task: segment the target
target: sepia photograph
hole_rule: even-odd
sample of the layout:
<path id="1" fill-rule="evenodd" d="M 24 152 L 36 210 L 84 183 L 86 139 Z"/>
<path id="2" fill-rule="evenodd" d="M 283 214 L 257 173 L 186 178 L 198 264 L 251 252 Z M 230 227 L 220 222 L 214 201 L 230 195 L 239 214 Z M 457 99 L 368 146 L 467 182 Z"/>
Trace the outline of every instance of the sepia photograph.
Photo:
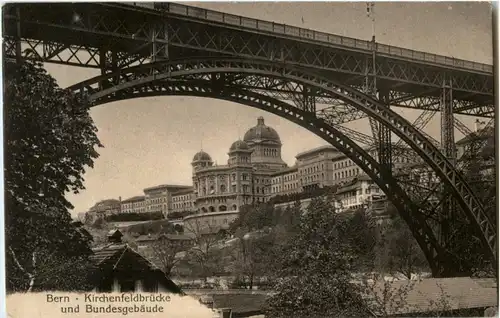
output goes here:
<path id="1" fill-rule="evenodd" d="M 494 317 L 498 315 L 497 124 L 496 3 L 490 2 L 141 2 L 10 2 L 2 5 L 2 26 L 4 227 L 3 238 L 5 309 L 8 318 L 43 317 L 286 318 L 345 317 Z"/>

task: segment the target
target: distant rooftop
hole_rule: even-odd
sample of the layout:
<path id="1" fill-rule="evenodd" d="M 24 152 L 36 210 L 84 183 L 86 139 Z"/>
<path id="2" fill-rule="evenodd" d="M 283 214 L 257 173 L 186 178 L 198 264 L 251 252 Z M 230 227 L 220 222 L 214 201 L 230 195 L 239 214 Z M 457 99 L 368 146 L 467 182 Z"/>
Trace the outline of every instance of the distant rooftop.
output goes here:
<path id="1" fill-rule="evenodd" d="M 178 191 L 173 192 L 172 195 L 173 196 L 187 194 L 192 193 L 194 191 L 194 187 L 190 187 L 190 188 L 183 189 Z"/>
<path id="2" fill-rule="evenodd" d="M 300 153 L 296 155 L 296 158 L 303 157 L 303 156 L 312 154 L 317 152 L 324 151 L 328 151 L 337 152 L 338 150 L 334 147 L 331 145 L 325 145 L 323 146 L 317 147 Z"/>
<path id="3" fill-rule="evenodd" d="M 295 165 L 293 166 L 284 168 L 281 170 L 277 171 L 277 172 L 272 174 L 272 176 L 277 176 L 297 171 L 298 169 L 297 165 Z"/>
<path id="4" fill-rule="evenodd" d="M 139 196 L 134 196 L 130 198 L 123 200 L 122 203 L 135 202 L 139 201 L 143 201 L 145 198 L 145 196 L 141 195 Z"/>
<path id="5" fill-rule="evenodd" d="M 192 186 L 184 185 L 165 184 L 161 184 L 163 185 L 152 186 L 154 187 L 149 187 L 144 189 L 145 192 L 148 191 L 164 189 L 168 190 L 175 189 L 179 189 L 188 188 Z"/>

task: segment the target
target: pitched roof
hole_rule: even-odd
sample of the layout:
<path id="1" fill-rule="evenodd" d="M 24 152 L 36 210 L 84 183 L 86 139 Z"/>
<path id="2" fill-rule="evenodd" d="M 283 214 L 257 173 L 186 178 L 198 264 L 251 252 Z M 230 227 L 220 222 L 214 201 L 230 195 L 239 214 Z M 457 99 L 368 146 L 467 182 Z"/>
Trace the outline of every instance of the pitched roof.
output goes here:
<path id="1" fill-rule="evenodd" d="M 95 266 L 99 268 L 107 267 L 109 266 L 114 268 L 119 264 L 123 256 L 128 255 L 133 256 L 133 258 L 142 265 L 145 265 L 166 288 L 175 293 L 182 293 L 182 291 L 173 281 L 166 277 L 164 272 L 159 267 L 142 255 L 134 250 L 127 244 L 110 244 L 92 249 L 94 253 L 89 257 Z"/>
<path id="2" fill-rule="evenodd" d="M 106 245 L 94 248 L 91 250 L 95 253 L 89 257 L 95 264 L 95 265 L 99 265 L 111 258 L 118 253 L 123 251 L 127 246 L 126 244 L 110 244 Z"/>
<path id="3" fill-rule="evenodd" d="M 123 235 L 119 229 L 112 229 L 108 231 L 107 235 L 110 236 L 118 235 L 119 234 L 120 236 L 124 236 Z"/>
<path id="4" fill-rule="evenodd" d="M 495 279 L 475 279 L 467 277 L 457 277 L 453 278 L 430 278 L 417 281 L 399 280 L 393 281 L 388 284 L 393 291 L 404 290 L 408 284 L 415 284 L 410 287 L 407 295 L 403 300 L 404 304 L 400 305 L 392 304 L 385 304 L 386 310 L 389 314 L 400 315 L 411 313 L 420 313 L 443 309 L 447 311 L 461 309 L 483 308 L 488 307 L 497 306 L 497 285 Z M 378 295 L 379 299 L 383 299 L 384 286 L 384 282 L 377 282 L 373 289 Z M 446 308 L 436 308 L 441 305 L 441 300 L 446 301 Z M 374 304 L 374 313 L 380 310 Z M 374 299 L 373 295 L 367 297 Z"/>
<path id="5" fill-rule="evenodd" d="M 266 303 L 266 299 L 270 296 L 263 294 L 212 294 L 211 296 L 214 302 L 214 308 L 231 308 L 234 315 L 235 314 L 252 314 L 250 313 L 259 314 L 264 311 Z"/>

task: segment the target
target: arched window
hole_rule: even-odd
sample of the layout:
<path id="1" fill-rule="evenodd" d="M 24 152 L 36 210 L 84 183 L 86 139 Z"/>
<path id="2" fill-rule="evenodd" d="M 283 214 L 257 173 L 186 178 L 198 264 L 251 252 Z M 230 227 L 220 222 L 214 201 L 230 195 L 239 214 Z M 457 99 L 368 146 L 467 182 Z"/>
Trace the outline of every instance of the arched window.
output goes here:
<path id="1" fill-rule="evenodd" d="M 201 208 L 202 213 L 207 213 L 207 209 L 204 207 Z"/>
<path id="2" fill-rule="evenodd" d="M 220 187 L 220 192 L 222 193 L 226 192 L 226 187 L 223 183 Z"/>
<path id="3" fill-rule="evenodd" d="M 237 210 L 237 205 L 235 204 L 232 205 L 232 209 L 233 211 Z"/>
<path id="4" fill-rule="evenodd" d="M 227 206 L 223 205 L 219 206 L 219 211 L 224 212 L 222 211 L 227 211 Z"/>
<path id="5" fill-rule="evenodd" d="M 215 208 L 212 206 L 209 207 L 209 212 L 215 212 Z"/>

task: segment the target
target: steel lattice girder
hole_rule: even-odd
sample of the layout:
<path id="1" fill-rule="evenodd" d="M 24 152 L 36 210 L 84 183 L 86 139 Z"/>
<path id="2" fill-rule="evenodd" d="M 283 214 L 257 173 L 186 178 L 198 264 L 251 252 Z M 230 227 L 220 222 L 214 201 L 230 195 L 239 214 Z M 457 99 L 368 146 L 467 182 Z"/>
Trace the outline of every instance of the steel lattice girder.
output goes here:
<path id="1" fill-rule="evenodd" d="M 122 70 L 116 73 L 103 75 L 83 82 L 72 87 L 83 94 L 87 91 L 96 99 L 115 94 L 121 90 L 148 83 L 170 79 L 192 78 L 196 76 L 201 79 L 210 80 L 215 73 L 222 81 L 227 74 L 250 74 L 263 77 L 276 78 L 306 85 L 319 92 L 331 95 L 365 112 L 370 116 L 375 118 L 408 144 L 436 173 L 441 179 L 443 183 L 449 185 L 453 195 L 481 235 L 484 246 L 488 248 L 490 256 L 496 261 L 496 232 L 486 215 L 483 207 L 465 181 L 438 149 L 406 120 L 372 98 L 358 91 L 325 78 L 321 78 L 316 74 L 308 74 L 302 70 L 283 66 L 270 62 L 245 60 L 225 58 L 206 58 L 152 63 L 148 65 L 143 65 Z M 112 77 L 119 79 L 119 85 L 103 90 L 91 86 Z M 320 113 L 310 113 L 311 118 L 319 118 Z M 327 118 L 321 118 L 328 124 L 332 125 Z"/>
<path id="2" fill-rule="evenodd" d="M 160 58 L 171 58 L 188 56 L 227 55 L 256 59 L 263 59 L 317 70 L 324 76 L 339 81 L 361 86 L 363 81 L 367 51 L 342 49 L 333 45 L 322 45 L 302 39 L 283 38 L 263 33 L 258 33 L 228 25 L 217 25 L 163 12 L 113 4 L 93 3 L 78 4 L 72 3 L 31 4 L 8 4 L 4 10 L 5 25 L 4 38 L 5 55 L 15 58 L 16 24 L 15 8 L 20 10 L 21 40 L 29 42 L 38 53 L 36 57 L 42 60 L 66 64 L 100 68 L 103 63 L 96 58 L 96 52 L 113 51 L 119 56 L 119 65 L 123 67 L 143 63 Z M 434 99 L 440 94 L 429 93 L 421 95 L 423 91 L 440 88 L 444 77 L 450 77 L 456 98 L 453 112 L 488 117 L 494 117 L 493 98 L 493 75 L 409 61 L 378 55 L 376 59 L 377 83 L 390 90 L 390 95 L 419 95 L 421 98 L 402 102 L 397 106 L 427 109 L 432 106 L 425 102 L 425 98 Z M 86 58 L 80 58 L 76 52 L 87 51 Z"/>
<path id="3" fill-rule="evenodd" d="M 399 186 L 395 180 L 380 176 L 381 167 L 371 155 L 334 127 L 323 120 L 311 117 L 311 113 L 300 109 L 287 103 L 259 93 L 227 86 L 222 88 L 212 85 L 212 81 L 161 81 L 121 90 L 112 95 L 104 95 L 93 101 L 93 106 L 110 102 L 133 98 L 164 95 L 175 95 L 207 97 L 231 101 L 264 110 L 290 120 L 311 131 L 329 142 L 352 160 L 371 177 L 388 196 L 409 226 L 427 258 L 434 274 L 439 276 L 446 272 L 450 256 L 438 245 L 433 233 L 419 212 L 419 206 L 413 203 Z"/>

